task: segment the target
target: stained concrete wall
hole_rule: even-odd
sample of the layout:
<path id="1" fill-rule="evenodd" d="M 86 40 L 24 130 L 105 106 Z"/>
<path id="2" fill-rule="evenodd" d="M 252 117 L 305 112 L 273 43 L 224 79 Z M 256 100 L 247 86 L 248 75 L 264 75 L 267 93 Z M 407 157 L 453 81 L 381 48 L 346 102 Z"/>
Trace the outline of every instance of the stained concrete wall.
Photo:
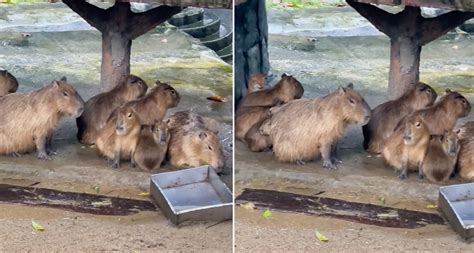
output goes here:
<path id="1" fill-rule="evenodd" d="M 249 0 L 246 2 L 235 6 L 235 76 L 235 103 L 238 104 L 243 94 L 245 94 L 247 89 L 247 82 L 249 76 L 255 73 L 268 73 L 269 69 L 269 63 L 267 43 L 268 39 L 268 28 L 265 4 L 265 0 Z"/>

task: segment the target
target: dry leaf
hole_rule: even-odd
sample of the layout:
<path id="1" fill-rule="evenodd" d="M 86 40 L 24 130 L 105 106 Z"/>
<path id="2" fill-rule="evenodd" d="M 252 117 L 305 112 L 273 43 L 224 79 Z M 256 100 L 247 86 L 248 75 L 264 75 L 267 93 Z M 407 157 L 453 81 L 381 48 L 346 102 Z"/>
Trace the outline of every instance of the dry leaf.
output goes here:
<path id="1" fill-rule="evenodd" d="M 438 206 L 435 204 L 430 204 L 426 206 L 426 208 L 431 209 L 436 209 Z"/>
<path id="2" fill-rule="evenodd" d="M 228 100 L 223 96 L 211 96 L 206 98 L 209 100 L 219 102 L 225 102 Z"/>
<path id="3" fill-rule="evenodd" d="M 251 202 L 248 202 L 244 204 L 240 204 L 240 207 L 245 208 L 243 209 L 251 210 L 255 209 L 255 205 Z"/>
<path id="4" fill-rule="evenodd" d="M 384 204 L 385 206 L 385 198 L 383 197 L 379 197 L 379 199 L 383 206 Z"/>
<path id="5" fill-rule="evenodd" d="M 42 225 L 38 223 L 33 220 L 32 221 L 32 228 L 37 231 L 44 231 L 45 229 Z"/>
<path id="6" fill-rule="evenodd" d="M 138 196 L 148 196 L 151 194 L 148 192 L 142 192 L 138 193 Z"/>
<path id="7" fill-rule="evenodd" d="M 268 210 L 266 210 L 262 213 L 262 217 L 266 219 L 268 219 L 272 217 L 272 213 L 271 211 L 267 209 Z"/>
<path id="8" fill-rule="evenodd" d="M 315 234 L 317 239 L 322 242 L 328 242 L 329 240 L 329 239 L 318 231 L 316 230 Z"/>

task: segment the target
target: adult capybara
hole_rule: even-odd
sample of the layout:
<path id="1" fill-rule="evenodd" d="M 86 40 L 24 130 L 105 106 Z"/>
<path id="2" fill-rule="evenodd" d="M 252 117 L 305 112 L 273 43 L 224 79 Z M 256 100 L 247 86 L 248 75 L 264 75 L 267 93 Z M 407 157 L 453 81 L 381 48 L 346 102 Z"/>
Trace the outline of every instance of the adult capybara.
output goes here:
<path id="1" fill-rule="evenodd" d="M 255 73 L 257 74 L 254 74 L 249 78 L 248 83 L 247 94 L 264 89 L 265 81 L 266 77 L 265 75 L 260 73 Z"/>
<path id="2" fill-rule="evenodd" d="M 471 106 L 467 99 L 463 96 L 457 92 L 454 92 L 448 89 L 447 89 L 445 93 L 433 106 L 414 112 L 414 114 L 420 115 L 427 126 L 431 135 L 442 135 L 445 131 L 449 131 L 453 129 L 456 124 L 458 118 L 462 118 L 467 116 L 471 110 Z"/>
<path id="3" fill-rule="evenodd" d="M 280 81 L 271 88 L 253 92 L 244 97 L 240 103 L 239 107 L 250 106 L 269 106 L 275 104 L 278 100 L 285 103 L 295 99 L 298 99 L 302 97 L 304 92 L 304 88 L 298 80 L 292 76 L 283 74 Z"/>
<path id="4" fill-rule="evenodd" d="M 49 144 L 54 131 L 63 117 L 79 117 L 82 113 L 84 109 L 84 101 L 72 86 L 66 82 L 66 78 L 64 77 L 58 81 L 54 80 L 49 84 L 38 90 L 28 93 L 12 93 L 0 98 L 0 154 L 9 154 L 17 156 L 22 153 L 37 149 L 39 159 L 50 160 L 53 153 Z"/>
<path id="5" fill-rule="evenodd" d="M 139 117 L 142 125 L 152 125 L 156 122 L 162 121 L 168 109 L 172 108 L 177 106 L 180 100 L 180 96 L 178 92 L 172 87 L 168 84 L 157 81 L 154 87 L 150 89 L 148 93 L 143 97 L 139 99 L 127 102 L 132 106 Z"/>
<path id="6" fill-rule="evenodd" d="M 220 172 L 224 164 L 224 160 L 220 140 L 216 133 L 211 128 L 216 128 L 213 123 L 210 125 L 205 118 L 190 112 L 178 112 L 167 120 L 171 135 L 167 155 L 171 165 L 177 168 L 188 167 L 192 167 L 204 165 L 208 165 Z"/>
<path id="7" fill-rule="evenodd" d="M 141 126 L 139 117 L 132 107 L 128 105 L 123 105 L 112 112 L 104 127 L 100 129 L 96 143 L 99 155 L 104 156 L 113 161 L 112 168 L 120 168 L 120 160 L 131 160 L 131 166 L 135 168 L 135 164 L 133 157 L 140 135 Z"/>
<path id="8" fill-rule="evenodd" d="M 18 88 L 18 82 L 16 78 L 10 73 L 6 70 L 0 70 L 0 97 L 7 95 L 7 94 L 16 92 Z"/>
<path id="9" fill-rule="evenodd" d="M 420 177 L 426 177 L 429 181 L 434 182 L 438 182 L 447 181 L 451 175 L 454 171 L 460 149 L 460 144 L 457 136 L 455 132 L 450 131 L 442 135 L 432 135 L 429 144 L 428 150 L 426 155 L 421 165 L 419 172 Z"/>
<path id="10" fill-rule="evenodd" d="M 372 110 L 372 117 L 368 124 L 362 127 L 364 138 L 363 146 L 366 151 L 376 154 L 381 153 L 384 141 L 390 136 L 400 120 L 407 115 L 413 112 L 427 107 L 432 105 L 436 99 L 437 95 L 435 91 L 428 85 L 421 82 L 418 82 L 413 88 L 405 92 L 402 96 L 397 99 L 389 101 L 379 105 Z"/>
<path id="11" fill-rule="evenodd" d="M 134 160 L 140 169 L 148 170 L 148 171 L 160 168 L 165 158 L 170 138 L 170 134 L 167 125 L 163 120 L 152 125 L 142 125 L 142 127 L 137 147 L 134 153 Z"/>
<path id="12" fill-rule="evenodd" d="M 474 181 L 474 121 L 468 122 L 458 130 L 461 132 L 457 134 L 460 140 L 461 148 L 458 157 L 457 168 L 461 177 L 468 180 Z"/>
<path id="13" fill-rule="evenodd" d="M 407 170 L 419 170 L 427 152 L 430 140 L 430 134 L 428 128 L 419 115 L 410 114 L 401 121 L 399 123 L 392 134 L 385 140 L 384 147 L 382 150 L 382 155 L 386 163 L 394 168 L 398 173 L 400 178 L 403 179 L 407 178 Z"/>
<path id="14" fill-rule="evenodd" d="M 301 165 L 305 161 L 309 161 L 314 159 L 321 154 L 323 161 L 323 167 L 331 169 L 335 169 L 338 161 L 335 155 L 335 147 L 337 142 L 343 135 L 346 127 L 350 124 L 366 124 L 370 118 L 370 108 L 365 101 L 362 96 L 353 89 L 353 85 L 351 83 L 346 87 L 340 87 L 335 91 L 324 97 L 316 99 L 301 99 L 292 101 L 280 107 L 272 113 L 271 120 L 267 123 L 268 127 L 261 128 L 263 134 L 270 136 L 271 141 L 273 145 L 273 152 L 278 160 L 284 162 L 296 162 Z"/>
<path id="15" fill-rule="evenodd" d="M 129 75 L 123 77 L 118 85 L 110 91 L 99 94 L 93 97 L 86 102 L 84 112 L 76 121 L 78 129 L 77 137 L 80 142 L 87 145 L 91 145 L 95 143 L 99 130 L 104 126 L 112 111 L 121 106 L 125 103 L 143 96 L 147 90 L 147 84 L 139 77 L 133 75 Z"/>

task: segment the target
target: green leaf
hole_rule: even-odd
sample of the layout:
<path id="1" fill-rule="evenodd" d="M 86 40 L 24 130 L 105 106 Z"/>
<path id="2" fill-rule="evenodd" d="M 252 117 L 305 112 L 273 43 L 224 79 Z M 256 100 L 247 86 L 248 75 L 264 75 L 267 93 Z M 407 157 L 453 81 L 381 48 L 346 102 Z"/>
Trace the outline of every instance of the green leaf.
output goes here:
<path id="1" fill-rule="evenodd" d="M 267 209 L 268 210 L 266 210 L 262 213 L 262 217 L 266 219 L 268 219 L 272 217 L 272 213 L 271 211 Z"/>
<path id="2" fill-rule="evenodd" d="M 317 239 L 322 242 L 328 242 L 329 240 L 329 239 L 318 231 L 316 230 L 315 234 Z"/>
<path id="3" fill-rule="evenodd" d="M 42 225 L 38 223 L 33 220 L 32 221 L 32 228 L 37 231 L 44 231 L 45 229 Z"/>

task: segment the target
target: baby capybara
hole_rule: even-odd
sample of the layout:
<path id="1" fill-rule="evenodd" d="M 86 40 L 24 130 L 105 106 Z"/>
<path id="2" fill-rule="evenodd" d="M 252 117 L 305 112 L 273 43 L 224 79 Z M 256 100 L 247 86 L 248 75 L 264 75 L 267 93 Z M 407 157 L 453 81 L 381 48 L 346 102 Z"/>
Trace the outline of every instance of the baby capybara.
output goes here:
<path id="1" fill-rule="evenodd" d="M 133 108 L 127 105 L 123 105 L 112 112 L 104 127 L 100 129 L 96 143 L 97 149 L 99 154 L 113 161 L 112 168 L 120 168 L 120 160 L 131 160 L 131 166 L 135 168 L 135 163 L 133 159 L 133 155 L 137 146 L 140 135 L 141 126 L 139 117 L 133 109 Z"/>
<path id="2" fill-rule="evenodd" d="M 420 115 L 427 126 L 431 135 L 442 135 L 445 131 L 449 131 L 453 129 L 456 124 L 458 118 L 462 118 L 467 116 L 471 110 L 471 106 L 467 99 L 463 96 L 457 92 L 454 92 L 448 89 L 447 89 L 444 95 L 432 106 L 425 109 L 419 110 L 413 113 Z"/>
<path id="3" fill-rule="evenodd" d="M 382 151 L 382 155 L 386 163 L 394 168 L 398 172 L 399 178 L 403 179 L 407 178 L 407 170 L 419 170 L 427 152 L 430 140 L 430 134 L 428 128 L 419 115 L 410 114 L 400 121 L 394 131 L 384 143 L 384 147 Z"/>
<path id="4" fill-rule="evenodd" d="M 216 133 L 216 129 L 212 130 L 208 128 L 216 128 L 212 122 L 211 127 L 209 121 L 205 118 L 190 112 L 178 112 L 168 119 L 168 126 L 170 130 L 171 136 L 168 149 L 168 158 L 172 166 L 177 168 L 188 167 L 193 167 L 197 166 L 208 165 L 220 172 L 224 165 L 224 160 L 220 140 Z"/>
<path id="5" fill-rule="evenodd" d="M 240 103 L 239 107 L 250 106 L 268 106 L 272 105 L 276 103 L 276 101 L 280 101 L 285 103 L 295 99 L 298 99 L 302 97 L 304 92 L 304 88 L 298 80 L 292 76 L 283 74 L 280 81 L 271 88 L 250 93 L 244 97 Z"/>
<path id="6" fill-rule="evenodd" d="M 256 73 L 251 76 L 248 81 L 248 85 L 247 94 L 264 89 L 265 81 L 266 77 L 265 75 L 260 73 Z"/>
<path id="7" fill-rule="evenodd" d="M 447 181 L 451 175 L 454 171 L 460 149 L 460 144 L 455 132 L 450 131 L 442 135 L 432 135 L 429 144 L 428 150 L 426 155 L 422 163 L 419 173 L 420 177 L 426 177 L 429 181 L 434 182 L 440 182 Z"/>
<path id="8" fill-rule="evenodd" d="M 269 136 L 262 134 L 262 130 L 261 129 L 262 125 L 265 125 L 269 120 L 269 116 L 266 120 L 258 122 L 251 127 L 246 134 L 244 139 L 247 144 L 248 148 L 253 152 L 261 152 L 271 148 L 272 146 L 271 141 Z"/>
<path id="9" fill-rule="evenodd" d="M 16 78 L 10 73 L 6 70 L 0 70 L 0 97 L 7 95 L 7 94 L 16 92 L 18 88 L 18 82 Z"/>
<path id="10" fill-rule="evenodd" d="M 261 122 L 267 118 L 269 111 L 272 106 L 250 106 L 246 107 L 240 107 L 235 114 L 235 139 L 243 141 L 246 135 L 250 128 L 259 122 Z"/>
<path id="11" fill-rule="evenodd" d="M 148 170 L 148 171 L 160 168 L 166 154 L 170 137 L 167 125 L 163 120 L 152 125 L 143 125 L 141 131 L 138 143 L 134 155 L 134 160 L 140 169 L 144 170 Z"/>
<path id="12" fill-rule="evenodd" d="M 336 169 L 336 164 L 338 161 L 335 156 L 335 146 L 337 142 L 343 135 L 346 127 L 350 124 L 366 124 L 370 118 L 370 108 L 360 94 L 353 89 L 353 85 L 350 84 L 346 87 L 340 87 L 335 91 L 324 97 L 315 99 L 301 99 L 292 101 L 280 107 L 273 112 L 270 120 L 265 128 L 261 128 L 263 134 L 268 135 L 273 145 L 273 152 L 278 160 L 284 162 L 296 162 L 301 165 L 304 161 L 310 161 L 321 155 L 323 160 L 323 167 L 330 169 Z"/>
<path id="13" fill-rule="evenodd" d="M 38 90 L 28 93 L 12 93 L 0 98 L 0 154 L 9 154 L 17 156 L 22 153 L 37 149 L 39 159 L 51 160 L 50 156 L 52 153 L 48 144 L 53 133 L 62 118 L 67 117 L 79 117 L 82 113 L 84 109 L 84 101 L 72 86 L 66 82 L 66 78 L 64 77 L 58 81 L 54 80 L 49 84 Z"/>
<path id="14" fill-rule="evenodd" d="M 464 179 L 474 181 L 474 120 L 463 125 L 459 130 L 462 133 L 457 133 L 460 140 L 461 148 L 458 158 L 457 167 L 459 171 L 460 176 Z"/>
<path id="15" fill-rule="evenodd" d="M 132 106 L 139 117 L 142 125 L 151 125 L 157 122 L 162 121 L 168 109 L 172 108 L 177 106 L 180 100 L 180 96 L 178 92 L 172 87 L 168 84 L 157 81 L 154 87 L 150 89 L 148 93 L 143 97 L 139 99 L 127 102 Z"/>
<path id="16" fill-rule="evenodd" d="M 110 91 L 99 94 L 93 97 L 86 102 L 84 112 L 76 121 L 78 129 L 77 137 L 80 142 L 87 145 L 91 145 L 95 143 L 99 130 L 105 126 L 106 122 L 113 110 L 132 100 L 142 97 L 147 92 L 147 84 L 140 78 L 130 74 L 129 76 L 123 77 L 118 85 Z"/>
<path id="17" fill-rule="evenodd" d="M 419 82 L 411 89 L 407 91 L 399 98 L 379 105 L 372 110 L 372 117 L 368 124 L 362 127 L 363 130 L 364 140 L 363 146 L 366 151 L 376 154 L 381 153 L 384 141 L 392 134 L 394 129 L 400 120 L 407 115 L 413 112 L 427 107 L 432 105 L 436 99 L 437 95 L 436 93 L 429 85 Z"/>

